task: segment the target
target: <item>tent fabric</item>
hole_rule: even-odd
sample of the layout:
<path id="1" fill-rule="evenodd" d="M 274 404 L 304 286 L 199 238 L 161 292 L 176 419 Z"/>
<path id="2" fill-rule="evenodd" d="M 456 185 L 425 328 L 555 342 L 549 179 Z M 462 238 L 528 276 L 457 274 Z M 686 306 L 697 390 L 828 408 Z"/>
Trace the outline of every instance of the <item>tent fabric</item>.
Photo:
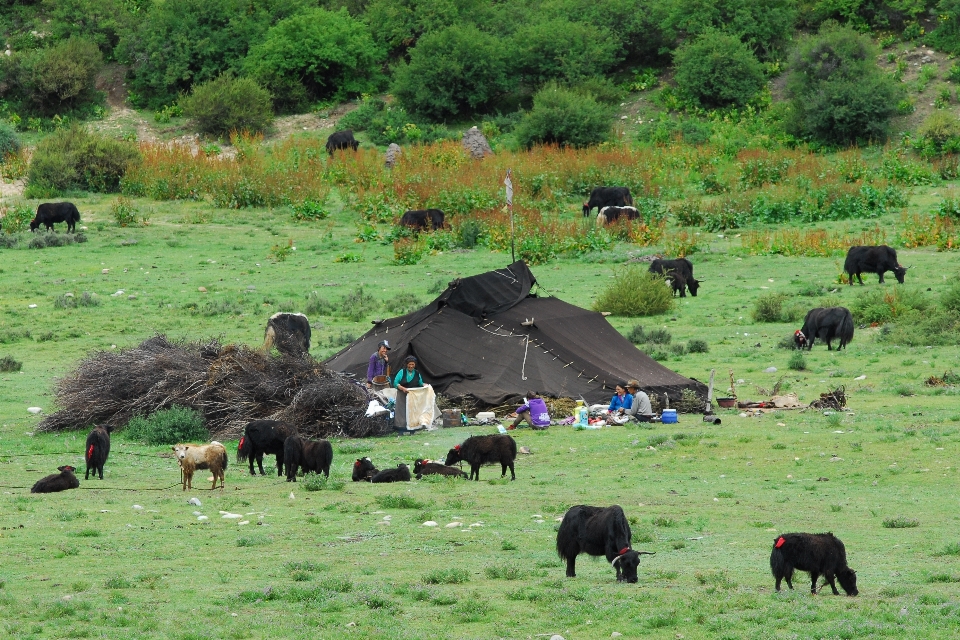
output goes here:
<path id="1" fill-rule="evenodd" d="M 482 405 L 495 406 L 523 396 L 528 389 L 550 397 L 582 397 L 589 403 L 608 401 L 616 384 L 635 378 L 649 395 L 667 396 L 675 403 L 686 388 L 706 397 L 704 384 L 677 374 L 641 352 L 599 314 L 551 297 L 539 297 L 529 292 L 536 280 L 523 261 L 502 269 L 454 281 L 437 299 L 416 312 L 381 322 L 363 336 L 325 362 L 335 370 L 364 376 L 369 357 L 380 340 L 388 339 L 394 347 L 389 355 L 393 370 L 408 354 L 418 357 L 417 369 L 437 392 L 452 398 L 470 397 Z"/>

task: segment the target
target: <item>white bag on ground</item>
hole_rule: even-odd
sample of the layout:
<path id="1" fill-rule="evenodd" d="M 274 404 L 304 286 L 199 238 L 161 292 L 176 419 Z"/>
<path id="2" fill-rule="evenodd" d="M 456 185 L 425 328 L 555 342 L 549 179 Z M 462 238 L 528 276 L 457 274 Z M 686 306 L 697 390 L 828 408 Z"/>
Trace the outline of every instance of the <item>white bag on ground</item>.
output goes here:
<path id="1" fill-rule="evenodd" d="M 423 387 L 408 389 L 407 393 L 397 393 L 397 398 L 395 423 L 398 428 L 415 429 L 422 427 L 431 428 L 434 421 L 440 414 L 436 406 L 436 395 L 431 385 L 427 384 Z"/>

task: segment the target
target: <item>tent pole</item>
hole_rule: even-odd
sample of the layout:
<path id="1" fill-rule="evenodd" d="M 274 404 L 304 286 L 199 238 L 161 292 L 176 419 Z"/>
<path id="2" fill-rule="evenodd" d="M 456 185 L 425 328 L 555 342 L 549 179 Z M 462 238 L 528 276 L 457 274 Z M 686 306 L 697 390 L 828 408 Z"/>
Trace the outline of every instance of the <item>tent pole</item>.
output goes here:
<path id="1" fill-rule="evenodd" d="M 510 214 L 511 244 L 511 263 L 516 262 L 515 254 L 514 227 L 513 200 L 512 169 L 508 168 L 504 182 L 506 189 L 506 204 Z"/>

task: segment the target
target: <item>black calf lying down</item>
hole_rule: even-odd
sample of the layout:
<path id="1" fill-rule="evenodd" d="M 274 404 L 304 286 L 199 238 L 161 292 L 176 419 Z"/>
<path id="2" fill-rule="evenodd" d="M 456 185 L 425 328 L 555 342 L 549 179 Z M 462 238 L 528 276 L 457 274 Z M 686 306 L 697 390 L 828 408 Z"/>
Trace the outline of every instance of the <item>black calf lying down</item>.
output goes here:
<path id="1" fill-rule="evenodd" d="M 67 465 L 58 467 L 58 469 L 61 473 L 47 476 L 37 481 L 31 489 L 31 493 L 47 493 L 64 491 L 65 490 L 78 488 L 80 484 L 74 473 L 75 469 L 72 466 Z"/>
<path id="2" fill-rule="evenodd" d="M 408 466 L 404 464 L 399 464 L 397 468 L 384 470 L 379 472 L 371 478 L 371 483 L 382 483 L 406 481 L 411 481 L 411 476 L 410 471 Z"/>
<path id="3" fill-rule="evenodd" d="M 802 533 L 787 533 L 780 536 L 775 540 L 770 559 L 771 570 L 776 581 L 776 590 L 780 591 L 781 580 L 786 579 L 789 588 L 793 590 L 792 579 L 794 570 L 810 572 L 811 578 L 811 593 L 817 594 L 817 580 L 821 574 L 830 586 L 834 595 L 839 595 L 834 580 L 835 576 L 848 596 L 858 596 L 855 572 L 847 566 L 845 548 L 842 542 L 831 533 L 816 534 Z"/>
<path id="4" fill-rule="evenodd" d="M 468 474 L 455 467 L 450 466 L 440 463 L 433 462 L 428 460 L 418 459 L 414 465 L 414 473 L 417 479 L 421 479 L 425 475 L 440 475 L 452 477 L 469 478 Z"/>
<path id="5" fill-rule="evenodd" d="M 352 479 L 354 482 L 363 480 L 369 482 L 373 476 L 377 474 L 379 471 L 373 464 L 369 457 L 364 457 L 355 461 L 352 473 Z"/>

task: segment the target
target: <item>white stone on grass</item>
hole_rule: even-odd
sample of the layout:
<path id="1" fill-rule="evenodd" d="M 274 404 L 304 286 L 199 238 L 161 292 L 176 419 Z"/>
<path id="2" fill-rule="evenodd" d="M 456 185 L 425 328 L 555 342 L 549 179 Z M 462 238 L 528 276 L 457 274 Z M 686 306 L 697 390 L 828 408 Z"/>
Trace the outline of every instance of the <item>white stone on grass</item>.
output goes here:
<path id="1" fill-rule="evenodd" d="M 28 406 L 27 411 L 32 414 L 38 414 L 42 412 L 42 408 L 38 407 L 29 407 Z"/>
<path id="2" fill-rule="evenodd" d="M 438 523 L 434 521 L 430 520 L 432 521 L 427 521 L 422 524 L 422 526 L 433 527 L 437 527 Z"/>

